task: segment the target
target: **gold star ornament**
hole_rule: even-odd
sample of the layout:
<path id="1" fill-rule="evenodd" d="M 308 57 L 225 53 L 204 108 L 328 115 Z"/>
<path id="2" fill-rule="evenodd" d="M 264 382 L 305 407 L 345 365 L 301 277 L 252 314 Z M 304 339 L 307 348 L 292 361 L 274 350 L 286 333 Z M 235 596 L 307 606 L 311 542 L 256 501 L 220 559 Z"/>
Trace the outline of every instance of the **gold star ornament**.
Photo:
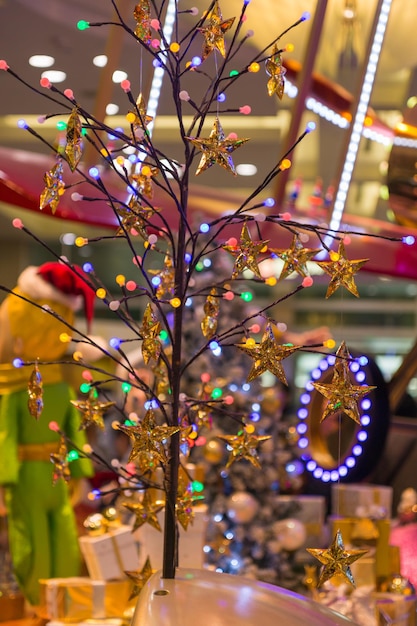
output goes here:
<path id="1" fill-rule="evenodd" d="M 41 375 L 37 365 L 35 365 L 28 383 L 28 406 L 29 412 L 31 416 L 38 420 L 41 415 L 44 406 L 43 399 L 43 383 Z"/>
<path id="2" fill-rule="evenodd" d="M 145 310 L 140 331 L 142 335 L 142 344 L 141 348 L 142 352 L 142 356 L 145 364 L 148 364 L 151 359 L 158 361 L 161 353 L 162 345 L 158 337 L 161 329 L 160 323 L 157 319 L 153 312 L 150 304 L 148 303 Z"/>
<path id="3" fill-rule="evenodd" d="M 218 435 L 218 437 L 226 442 L 230 450 L 230 454 L 226 466 L 227 469 L 236 461 L 246 459 L 256 468 L 261 469 L 261 465 L 258 458 L 257 449 L 260 443 L 269 439 L 270 439 L 270 436 L 260 436 L 254 434 L 254 427 L 251 425 L 247 425 L 235 435 Z"/>
<path id="4" fill-rule="evenodd" d="M 367 550 L 345 550 L 342 537 L 340 530 L 337 530 L 335 537 L 330 547 L 325 549 L 319 549 L 307 548 L 307 551 L 318 560 L 322 565 L 317 585 L 319 587 L 336 575 L 340 575 L 355 588 L 355 583 L 351 572 L 350 565 L 365 554 L 367 553 Z"/>
<path id="5" fill-rule="evenodd" d="M 126 575 L 133 583 L 132 591 L 127 601 L 129 601 L 137 597 L 144 586 L 154 572 L 152 568 L 151 563 L 148 556 L 143 567 L 139 572 L 139 570 L 133 571 L 123 571 Z"/>
<path id="6" fill-rule="evenodd" d="M 338 288 L 342 286 L 355 296 L 360 297 L 355 283 L 354 276 L 369 259 L 365 259 L 349 260 L 346 256 L 345 247 L 342 239 L 336 252 L 332 251 L 330 254 L 331 261 L 318 261 L 317 263 L 331 278 L 326 294 L 326 298 L 329 298 Z"/>
<path id="7" fill-rule="evenodd" d="M 140 40 L 147 44 L 151 41 L 151 17 L 150 0 L 141 0 L 135 5 L 133 13 L 136 23 L 135 34 L 138 38 Z"/>
<path id="8" fill-rule="evenodd" d="M 309 272 L 307 264 L 321 249 L 309 249 L 305 248 L 297 235 L 294 235 L 292 242 L 289 248 L 282 250 L 270 248 L 270 251 L 277 255 L 284 263 L 278 280 L 283 280 L 289 276 L 294 272 L 298 273 L 302 278 L 309 276 Z"/>
<path id="9" fill-rule="evenodd" d="M 71 171 L 74 172 L 81 158 L 83 145 L 82 140 L 82 126 L 78 111 L 75 107 L 71 113 L 67 124 L 66 141 L 65 154 Z"/>
<path id="10" fill-rule="evenodd" d="M 157 515 L 160 510 L 161 511 L 164 505 L 162 502 L 155 504 L 152 500 L 148 492 L 146 491 L 141 502 L 124 502 L 123 506 L 136 516 L 133 524 L 132 533 L 136 530 L 146 523 L 147 523 L 160 532 L 162 530 Z"/>
<path id="11" fill-rule="evenodd" d="M 59 447 L 57 453 L 50 453 L 50 461 L 53 463 L 54 467 L 52 480 L 54 485 L 58 482 L 59 479 L 63 479 L 67 484 L 71 478 L 71 473 L 69 467 L 68 456 L 68 452 L 65 439 L 62 435 L 60 441 Z"/>
<path id="12" fill-rule="evenodd" d="M 284 94 L 285 83 L 284 78 L 286 71 L 282 64 L 281 54 L 278 48 L 277 44 L 275 44 L 271 55 L 265 62 L 265 68 L 266 72 L 270 77 L 267 84 L 268 95 L 271 96 L 276 94 L 281 100 Z"/>
<path id="13" fill-rule="evenodd" d="M 238 277 L 245 269 L 251 270 L 258 278 L 262 278 L 258 265 L 258 255 L 267 251 L 267 246 L 268 240 L 254 242 L 251 238 L 249 230 L 245 221 L 242 229 L 239 242 L 235 245 L 231 245 L 229 244 L 223 245 L 223 249 L 227 251 L 235 257 L 235 262 L 231 278 L 234 279 Z"/>
<path id="14" fill-rule="evenodd" d="M 55 214 L 57 208 L 61 197 L 65 191 L 65 184 L 63 180 L 63 169 L 62 160 L 58 159 L 56 164 L 49 171 L 44 174 L 44 181 L 45 187 L 40 196 L 40 210 L 44 209 L 49 204 L 52 214 Z"/>
<path id="15" fill-rule="evenodd" d="M 268 370 L 275 375 L 282 383 L 288 386 L 288 384 L 281 361 L 286 358 L 299 349 L 299 346 L 287 345 L 279 344 L 275 339 L 271 323 L 268 323 L 260 343 L 256 343 L 254 339 L 248 339 L 245 344 L 237 344 L 238 348 L 250 356 L 253 360 L 253 364 L 251 369 L 247 378 L 247 382 L 250 382 Z"/>
<path id="16" fill-rule="evenodd" d="M 314 388 L 325 397 L 328 401 L 321 418 L 321 422 L 329 416 L 343 413 L 355 422 L 360 425 L 360 415 L 358 405 L 358 401 L 377 387 L 373 386 L 361 385 L 352 385 L 349 365 L 352 359 L 344 341 L 342 342 L 336 354 L 336 359 L 331 383 L 327 383 L 312 382 Z"/>
<path id="17" fill-rule="evenodd" d="M 203 153 L 200 162 L 196 171 L 196 175 L 198 175 L 212 166 L 216 164 L 222 167 L 236 176 L 236 172 L 231 154 L 249 140 L 246 138 L 226 138 L 222 127 L 218 118 L 216 116 L 212 130 L 208 138 L 185 137 L 191 143 Z"/>
<path id="18" fill-rule="evenodd" d="M 214 50 L 218 50 L 224 58 L 226 54 L 224 38 L 225 33 L 232 27 L 235 18 L 230 18 L 226 20 L 223 20 L 218 0 L 216 0 L 212 10 L 208 15 L 208 19 L 207 26 L 198 29 L 203 35 L 205 39 L 202 56 L 203 62 Z"/>
<path id="19" fill-rule="evenodd" d="M 95 389 L 91 389 L 86 400 L 71 400 L 71 404 L 79 410 L 82 416 L 82 422 L 80 426 L 80 430 L 84 430 L 90 426 L 94 425 L 103 430 L 105 427 L 103 415 L 111 407 L 115 405 L 115 401 L 107 402 L 100 402 Z"/>
<path id="20" fill-rule="evenodd" d="M 219 301 L 216 288 L 212 288 L 205 302 L 204 307 L 204 317 L 201 323 L 201 327 L 202 333 L 205 338 L 209 339 L 213 337 L 217 331 L 219 310 L 220 310 Z"/>

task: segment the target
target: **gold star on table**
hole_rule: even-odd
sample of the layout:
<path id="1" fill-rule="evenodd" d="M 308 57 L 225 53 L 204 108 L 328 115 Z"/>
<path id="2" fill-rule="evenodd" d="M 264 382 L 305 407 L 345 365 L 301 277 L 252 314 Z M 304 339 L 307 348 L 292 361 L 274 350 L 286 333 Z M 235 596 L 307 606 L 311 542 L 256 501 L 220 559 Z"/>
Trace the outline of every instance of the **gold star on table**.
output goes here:
<path id="1" fill-rule="evenodd" d="M 198 175 L 212 166 L 218 164 L 228 171 L 236 175 L 234 164 L 230 154 L 250 139 L 225 138 L 223 129 L 218 118 L 216 116 L 212 130 L 208 138 L 201 138 L 187 137 L 185 138 L 203 153 L 195 174 Z"/>
<path id="2" fill-rule="evenodd" d="M 253 339 L 249 339 L 245 344 L 237 344 L 238 348 L 250 356 L 253 360 L 253 364 L 251 369 L 247 378 L 247 382 L 250 382 L 268 370 L 275 375 L 282 383 L 288 386 L 288 384 L 281 361 L 289 356 L 294 352 L 298 350 L 300 346 L 279 344 L 276 340 L 273 332 L 272 325 L 268 323 L 264 332 L 260 343 L 256 343 Z"/>
<path id="3" fill-rule="evenodd" d="M 133 583 L 133 587 L 128 600 L 129 601 L 137 597 L 144 586 L 154 572 L 152 568 L 151 563 L 149 557 L 147 557 L 144 565 L 141 570 L 133 571 L 123 571 L 126 575 Z"/>
<path id="4" fill-rule="evenodd" d="M 334 367 L 332 380 L 330 384 L 315 382 L 312 383 L 314 388 L 325 397 L 328 401 L 321 418 L 321 422 L 328 417 L 342 412 L 355 422 L 360 425 L 360 415 L 358 405 L 360 399 L 376 388 L 375 386 L 359 385 L 352 385 L 349 367 L 351 356 L 346 346 L 345 342 L 342 342 L 336 354 L 336 361 Z"/>
<path id="5" fill-rule="evenodd" d="M 209 295 L 208 295 L 204 305 L 204 317 L 201 323 L 201 328 L 203 336 L 208 339 L 212 338 L 216 334 L 218 323 L 218 317 L 220 308 L 219 304 L 219 300 L 217 296 L 217 292 L 216 288 L 212 288 Z"/>
<path id="6" fill-rule="evenodd" d="M 44 406 L 43 399 L 43 384 L 41 375 L 37 365 L 35 365 L 30 377 L 28 384 L 28 406 L 29 412 L 31 416 L 38 420 L 42 412 Z"/>
<path id="7" fill-rule="evenodd" d="M 132 449 L 129 456 L 128 462 L 136 462 L 141 472 L 144 473 L 150 470 L 154 470 L 159 463 L 166 464 L 167 460 L 164 444 L 171 436 L 179 431 L 180 427 L 171 427 L 167 425 L 157 425 L 154 414 L 152 410 L 148 410 L 143 419 L 133 426 L 118 425 L 118 429 L 128 435 L 132 443 Z"/>
<path id="8" fill-rule="evenodd" d="M 203 48 L 202 59 L 205 60 L 216 48 L 224 58 L 226 53 L 225 48 L 224 35 L 233 25 L 235 18 L 230 18 L 226 20 L 223 20 L 222 15 L 218 1 L 216 1 L 211 12 L 209 13 L 207 26 L 198 29 L 203 35 L 205 39 L 205 43 Z"/>
<path id="9" fill-rule="evenodd" d="M 355 587 L 355 583 L 351 572 L 350 565 L 365 554 L 367 553 L 367 550 L 345 550 L 342 537 L 340 530 L 338 530 L 330 547 L 325 549 L 319 549 L 307 548 L 307 551 L 322 563 L 323 567 L 321 569 L 317 585 L 319 587 L 329 580 L 335 575 L 339 574 L 348 582 Z"/>
<path id="10" fill-rule="evenodd" d="M 162 349 L 162 344 L 158 338 L 160 331 L 160 323 L 152 311 L 151 305 L 148 303 L 146 307 L 140 330 L 143 339 L 141 348 L 142 352 L 142 356 L 145 364 L 149 363 L 150 359 L 158 360 Z"/>
<path id="11" fill-rule="evenodd" d="M 173 265 L 173 261 L 171 256 L 167 254 L 164 260 L 164 268 L 161 270 L 149 270 L 149 274 L 152 274 L 159 277 L 160 281 L 157 287 L 155 294 L 158 299 L 162 299 L 165 295 L 171 298 L 174 294 L 175 286 L 175 269 Z"/>
<path id="12" fill-rule="evenodd" d="M 138 38 L 140 40 L 147 44 L 151 41 L 151 17 L 150 0 L 140 0 L 140 2 L 136 4 L 133 12 L 134 18 L 136 21 L 135 34 Z"/>
<path id="13" fill-rule="evenodd" d="M 157 516 L 158 512 L 162 510 L 164 506 L 163 501 L 156 504 L 153 502 L 148 492 L 145 493 L 141 502 L 123 502 L 123 506 L 136 516 L 133 524 L 132 533 L 146 523 L 159 531 L 162 530 Z"/>
<path id="14" fill-rule="evenodd" d="M 62 160 L 58 159 L 56 164 L 49 171 L 44 174 L 44 179 L 45 187 L 40 196 L 40 211 L 48 205 L 49 205 L 53 214 L 54 214 L 58 206 L 61 196 L 65 193 L 65 184 L 63 180 L 63 171 Z"/>
<path id="15" fill-rule="evenodd" d="M 226 466 L 228 468 L 236 461 L 246 459 L 256 468 L 260 469 L 261 465 L 258 459 L 257 449 L 260 443 L 271 438 L 270 436 L 259 436 L 254 434 L 254 429 L 250 426 L 246 426 L 235 435 L 218 435 L 217 437 L 225 441 L 231 450 Z"/>
<path id="16" fill-rule="evenodd" d="M 235 246 L 227 244 L 222 246 L 223 248 L 235 257 L 235 262 L 232 274 L 232 279 L 236 278 L 246 269 L 251 270 L 258 278 L 262 278 L 258 265 L 258 261 L 257 258 L 260 253 L 266 252 L 268 240 L 254 242 L 251 238 L 246 222 L 245 222 L 242 229 L 239 243 Z"/>
<path id="17" fill-rule="evenodd" d="M 275 44 L 271 56 L 265 61 L 265 69 L 270 78 L 267 84 L 268 95 L 271 96 L 275 93 L 281 100 L 283 96 L 285 84 L 284 77 L 286 73 L 286 69 L 283 67 L 282 62 L 281 54 L 278 48 L 277 44 Z"/>
<path id="18" fill-rule="evenodd" d="M 286 250 L 274 249 L 270 248 L 270 251 L 277 255 L 280 259 L 284 261 L 284 265 L 279 276 L 279 280 L 283 280 L 295 272 L 304 278 L 309 275 L 307 264 L 321 249 L 309 249 L 305 248 L 297 235 L 294 235 L 291 245 Z"/>
<path id="19" fill-rule="evenodd" d="M 346 256 L 343 240 L 339 242 L 338 252 L 330 252 L 331 261 L 317 261 L 317 263 L 327 274 L 331 276 L 331 280 L 327 289 L 326 298 L 329 298 L 341 285 L 349 291 L 355 296 L 360 297 L 354 280 L 354 276 L 369 259 L 365 259 L 349 260 Z"/>
<path id="20" fill-rule="evenodd" d="M 82 126 L 80 118 L 78 114 L 78 111 L 75 107 L 72 111 L 67 124 L 66 141 L 65 153 L 67 161 L 72 172 L 74 172 L 81 158 L 83 145 L 82 140 Z"/>
<path id="21" fill-rule="evenodd" d="M 69 468 L 68 457 L 68 452 L 65 439 L 62 435 L 60 441 L 58 452 L 50 454 L 50 461 L 53 463 L 54 467 L 52 480 L 54 485 L 56 484 L 59 479 L 63 479 L 67 484 L 71 478 L 71 473 Z"/>
<path id="22" fill-rule="evenodd" d="M 105 426 L 103 417 L 105 412 L 111 407 L 115 405 L 115 401 L 107 402 L 101 402 L 98 397 L 96 389 L 91 389 L 86 400 L 71 400 L 71 404 L 79 410 L 82 416 L 82 422 L 80 426 L 80 430 L 84 430 L 90 426 L 94 425 L 104 430 Z"/>

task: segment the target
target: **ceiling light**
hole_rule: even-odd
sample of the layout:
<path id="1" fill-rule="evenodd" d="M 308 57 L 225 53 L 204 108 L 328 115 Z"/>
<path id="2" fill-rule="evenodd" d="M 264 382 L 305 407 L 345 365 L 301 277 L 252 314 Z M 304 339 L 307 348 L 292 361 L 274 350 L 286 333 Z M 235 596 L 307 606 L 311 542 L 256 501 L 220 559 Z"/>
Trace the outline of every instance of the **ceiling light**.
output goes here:
<path id="1" fill-rule="evenodd" d="M 119 111 L 119 107 L 118 105 L 113 103 L 109 103 L 106 107 L 106 114 L 109 115 L 116 115 Z"/>
<path id="2" fill-rule="evenodd" d="M 50 83 L 58 83 L 63 82 L 66 78 L 67 76 L 65 72 L 57 70 L 48 70 L 44 72 L 42 72 L 41 76 L 42 78 L 46 78 L 52 82 Z"/>
<path id="3" fill-rule="evenodd" d="M 54 57 L 47 55 L 43 55 L 40 54 L 36 55 L 32 55 L 29 59 L 29 64 L 34 67 L 43 68 L 51 67 L 55 62 L 55 61 Z"/>
<path id="4" fill-rule="evenodd" d="M 126 72 L 120 70 L 116 70 L 115 72 L 114 70 L 112 77 L 112 81 L 115 83 L 120 83 L 128 78 L 128 76 Z"/>
<path id="5" fill-rule="evenodd" d="M 107 64 L 108 59 L 106 55 L 104 54 L 100 54 L 102 55 L 98 55 L 93 58 L 93 64 L 97 67 L 105 67 Z"/>
<path id="6" fill-rule="evenodd" d="M 243 163 L 245 164 L 240 164 L 236 165 L 236 171 L 238 175 L 245 176 L 252 176 L 256 174 L 257 173 L 257 169 L 256 165 L 249 163 Z"/>

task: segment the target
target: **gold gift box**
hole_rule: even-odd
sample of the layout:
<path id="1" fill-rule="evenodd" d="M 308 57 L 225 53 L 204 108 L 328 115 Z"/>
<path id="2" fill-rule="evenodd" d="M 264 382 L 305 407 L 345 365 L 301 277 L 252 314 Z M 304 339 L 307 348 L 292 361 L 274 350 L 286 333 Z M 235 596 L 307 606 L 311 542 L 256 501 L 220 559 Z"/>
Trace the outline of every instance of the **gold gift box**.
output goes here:
<path id="1" fill-rule="evenodd" d="M 333 536 L 340 530 L 345 547 L 351 547 L 363 549 L 368 549 L 368 554 L 364 557 L 375 558 L 375 582 L 384 580 L 392 574 L 392 552 L 389 545 L 391 524 L 389 519 L 374 520 L 359 518 L 344 518 L 330 517 L 330 522 Z"/>
<path id="2" fill-rule="evenodd" d="M 72 578 L 60 578 L 40 580 L 41 599 L 39 613 L 40 617 L 47 619 L 57 619 L 67 623 L 76 622 L 88 619 L 102 619 L 116 617 L 120 618 L 128 608 L 135 603 L 135 599 L 128 601 L 132 590 L 132 584 L 131 580 L 109 581 L 93 581 L 86 577 L 74 577 Z"/>

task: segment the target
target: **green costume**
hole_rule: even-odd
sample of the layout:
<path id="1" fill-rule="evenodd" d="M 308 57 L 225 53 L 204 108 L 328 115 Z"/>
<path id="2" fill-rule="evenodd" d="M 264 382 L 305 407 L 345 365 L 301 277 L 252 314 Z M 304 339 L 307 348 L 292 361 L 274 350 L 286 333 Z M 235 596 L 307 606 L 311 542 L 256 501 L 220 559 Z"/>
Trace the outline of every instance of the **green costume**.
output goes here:
<path id="1" fill-rule="evenodd" d="M 27 407 L 27 390 L 19 391 L 4 395 L 0 407 L 0 483 L 6 487 L 5 495 L 9 521 L 9 539 L 15 575 L 25 595 L 32 605 L 39 604 L 39 579 L 44 578 L 76 576 L 80 574 L 81 561 L 74 513 L 70 503 L 67 484 L 61 478 L 53 485 L 53 464 L 49 458 L 50 453 L 58 450 L 59 434 L 49 429 L 49 422 L 54 420 L 77 447 L 82 447 L 85 442 L 84 432 L 78 430 L 80 422 L 79 412 L 69 403 L 74 397 L 67 383 L 57 383 L 44 386 L 44 410 L 38 422 L 29 413 Z M 92 475 L 91 462 L 85 458 L 70 462 L 71 475 L 75 478 Z"/>

